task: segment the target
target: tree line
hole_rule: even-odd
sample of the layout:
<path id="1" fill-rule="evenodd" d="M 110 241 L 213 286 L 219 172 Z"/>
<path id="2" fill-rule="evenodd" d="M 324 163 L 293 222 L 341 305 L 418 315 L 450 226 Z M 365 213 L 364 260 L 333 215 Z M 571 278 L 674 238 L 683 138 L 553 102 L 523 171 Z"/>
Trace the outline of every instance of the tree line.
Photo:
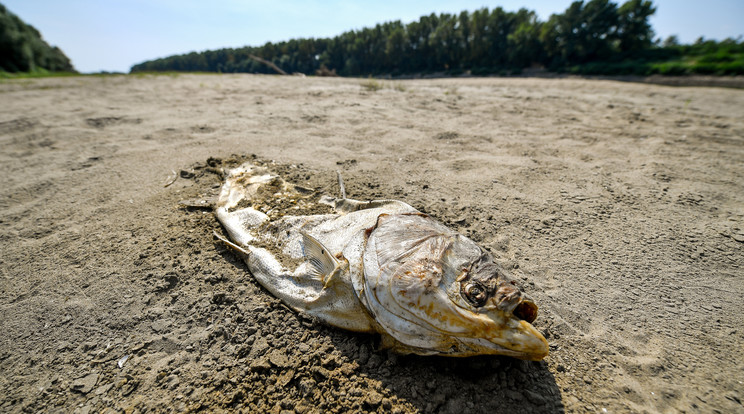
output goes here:
<path id="1" fill-rule="evenodd" d="M 5 6 L 0 3 L 0 71 L 10 72 L 61 71 L 75 72 L 70 60 L 58 47 L 52 47 L 43 40 L 38 30 L 22 21 L 19 17 L 7 10 Z"/>
<path id="2" fill-rule="evenodd" d="M 344 76 L 395 76 L 432 73 L 456 75 L 468 72 L 475 75 L 496 74 L 516 74 L 527 68 L 537 67 L 560 72 L 619 75 L 627 74 L 646 75 L 657 73 L 671 75 L 698 73 L 723 75 L 744 74 L 744 42 L 730 39 L 720 42 L 699 40 L 695 45 L 655 44 L 649 18 L 657 11 L 651 0 L 631 0 L 619 5 L 608 0 L 574 1 L 563 13 L 553 15 L 546 21 L 540 21 L 534 11 L 523 9 L 510 13 L 499 7 L 494 9 L 483 8 L 472 12 L 464 11 L 458 14 L 430 14 L 408 24 L 396 21 L 379 24 L 374 27 L 344 33 L 332 38 L 296 39 L 254 47 L 195 52 L 144 62 L 131 68 L 131 72 L 154 71 L 179 71 L 275 73 L 274 65 L 289 73 L 318 74 L 336 74 Z"/>
<path id="3" fill-rule="evenodd" d="M 591 62 L 622 59 L 652 48 L 653 32 L 648 19 L 656 10 L 650 0 L 630 0 L 619 6 L 607 0 L 575 1 L 562 14 L 554 14 L 546 21 L 540 21 L 535 12 L 526 9 L 510 12 L 498 7 L 493 9 L 483 8 L 472 12 L 464 11 L 458 14 L 430 14 L 408 24 L 396 21 L 379 24 L 374 27 L 344 33 L 333 38 L 299 39 L 253 47 L 196 52 L 149 61 L 133 66 L 131 71 L 195 71 L 272 73 L 272 69 L 250 55 L 273 63 L 287 72 L 310 74 L 326 70 L 347 76 L 394 75 L 434 72 L 457 74 L 467 70 L 473 73 L 509 73 L 533 66 L 542 66 L 555 71 Z"/>

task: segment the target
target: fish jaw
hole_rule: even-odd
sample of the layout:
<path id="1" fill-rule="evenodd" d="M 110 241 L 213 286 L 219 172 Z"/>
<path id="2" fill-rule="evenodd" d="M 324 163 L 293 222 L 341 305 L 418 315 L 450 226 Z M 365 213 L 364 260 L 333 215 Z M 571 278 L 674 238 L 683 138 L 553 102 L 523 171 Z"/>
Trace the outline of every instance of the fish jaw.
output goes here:
<path id="1" fill-rule="evenodd" d="M 524 359 L 538 361 L 543 359 L 549 355 L 549 345 L 545 337 L 529 323 L 525 321 L 520 321 L 521 329 L 525 336 L 530 339 L 523 342 L 523 343 L 527 344 L 525 352 L 526 356 Z"/>
<path id="2" fill-rule="evenodd" d="M 549 353 L 549 346 L 546 339 L 533 325 L 526 321 L 511 319 L 505 328 L 502 328 L 499 336 L 489 338 L 490 344 L 495 345 L 495 349 L 499 354 L 510 355 L 520 359 L 538 361 L 544 359 Z"/>
<path id="3" fill-rule="evenodd" d="M 427 344 L 413 344 L 406 340 L 407 338 L 394 329 L 386 329 L 380 332 L 383 338 L 382 347 L 402 354 L 437 355 L 453 357 L 467 357 L 479 355 L 502 355 L 524 360 L 540 361 L 549 355 L 549 346 L 543 335 L 528 322 L 514 320 L 506 326 L 497 327 L 492 321 L 491 329 L 475 330 L 466 334 L 440 333 L 429 332 Z"/>
<path id="4" fill-rule="evenodd" d="M 460 312 L 460 326 L 467 328 L 458 332 L 440 331 L 441 337 L 439 349 L 441 354 L 460 357 L 479 355 L 503 355 L 525 360 L 540 361 L 549 355 L 549 344 L 545 338 L 530 322 L 520 319 L 512 314 L 497 310 L 492 310 L 486 313 L 466 315 Z"/>
<path id="5" fill-rule="evenodd" d="M 538 361 L 548 356 L 549 352 L 549 344 L 543 335 L 529 322 L 520 318 L 512 313 L 497 309 L 493 309 L 484 313 L 466 315 L 461 310 L 462 325 L 471 328 L 463 332 L 449 333 L 460 345 L 450 351 L 450 355 L 455 356 L 488 355 L 505 355 L 520 359 Z"/>

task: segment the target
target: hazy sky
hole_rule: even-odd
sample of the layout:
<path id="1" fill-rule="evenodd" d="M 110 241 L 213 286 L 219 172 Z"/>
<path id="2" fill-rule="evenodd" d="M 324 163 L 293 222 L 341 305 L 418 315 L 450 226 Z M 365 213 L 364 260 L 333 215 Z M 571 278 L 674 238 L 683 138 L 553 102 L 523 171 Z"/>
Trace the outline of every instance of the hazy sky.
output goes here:
<path id="1" fill-rule="evenodd" d="M 38 29 L 47 42 L 60 47 L 72 61 L 73 65 L 81 72 L 112 71 L 128 72 L 132 65 L 151 59 L 182 53 L 227 47 L 257 46 L 269 41 L 275 42 L 301 37 L 330 37 L 349 30 L 372 26 L 387 21 L 400 20 L 407 24 L 425 14 L 446 12 L 453 13 L 485 7 L 493 8 L 500 6 L 509 11 L 525 8 L 536 11 L 541 20 L 546 20 L 551 14 L 565 11 L 571 0 L 464 0 L 460 1 L 422 0 L 329 1 L 313 0 L 211 0 L 0 0 L 10 11 Z M 675 34 L 684 43 L 692 42 L 700 36 L 716 40 L 744 35 L 744 0 L 655 0 L 657 11 L 650 21 L 658 38 Z"/>

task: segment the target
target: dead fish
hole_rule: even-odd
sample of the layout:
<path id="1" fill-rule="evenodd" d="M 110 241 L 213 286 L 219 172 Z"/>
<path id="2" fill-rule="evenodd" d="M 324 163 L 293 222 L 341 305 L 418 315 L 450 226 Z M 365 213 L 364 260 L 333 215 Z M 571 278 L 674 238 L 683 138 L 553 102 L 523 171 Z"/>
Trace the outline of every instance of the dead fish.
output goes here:
<path id="1" fill-rule="evenodd" d="M 497 354 L 538 361 L 548 355 L 548 342 L 531 324 L 536 319 L 538 308 L 520 289 L 507 271 L 493 261 L 492 256 L 474 242 L 402 201 L 392 200 L 359 201 L 347 198 L 339 175 L 342 197 L 322 196 L 311 190 L 288 183 L 265 168 L 246 163 L 230 171 L 222 187 L 214 211 L 231 240 L 216 235 L 241 254 L 251 273 L 262 286 L 294 310 L 312 315 L 330 325 L 353 331 L 379 333 L 384 347 L 403 354 L 462 356 Z"/>

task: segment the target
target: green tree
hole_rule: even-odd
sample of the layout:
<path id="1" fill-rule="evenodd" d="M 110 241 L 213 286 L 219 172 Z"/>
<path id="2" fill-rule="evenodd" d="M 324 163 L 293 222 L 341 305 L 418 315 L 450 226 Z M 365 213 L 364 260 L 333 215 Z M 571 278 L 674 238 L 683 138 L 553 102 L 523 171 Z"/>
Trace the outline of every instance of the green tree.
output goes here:
<path id="1" fill-rule="evenodd" d="M 541 39 L 544 45 L 549 65 L 555 67 L 584 63 L 595 60 L 608 59 L 615 51 L 614 36 L 617 29 L 618 19 L 617 6 L 607 0 L 592 0 L 585 4 L 581 1 L 574 1 L 563 14 L 556 14 L 552 15 L 541 31 Z"/>
<path id="2" fill-rule="evenodd" d="M 9 11 L 0 3 L 0 70 L 10 72 L 25 72 L 38 70 L 59 71 L 75 71 L 70 61 L 59 48 L 50 46 L 42 38 L 40 33 L 33 27 L 25 23 L 17 16 Z"/>
<path id="3" fill-rule="evenodd" d="M 399 20 L 390 24 L 389 31 L 385 44 L 385 58 L 384 65 L 391 73 L 396 75 L 405 70 L 406 38 L 405 28 Z"/>
<path id="4" fill-rule="evenodd" d="M 619 41 L 619 50 L 626 53 L 639 51 L 650 48 L 653 42 L 654 33 L 648 20 L 650 16 L 654 14 L 656 10 L 651 1 L 645 0 L 630 0 L 623 4 L 618 10 L 617 37 Z"/>
<path id="5" fill-rule="evenodd" d="M 536 63 L 542 62 L 544 58 L 542 45 L 540 39 L 540 32 L 541 26 L 537 19 L 535 12 L 524 9 L 520 9 L 515 16 L 515 27 L 507 37 L 508 44 L 507 49 L 509 65 L 519 68 L 524 68 Z"/>
<path id="6" fill-rule="evenodd" d="M 677 36 L 675 35 L 670 35 L 663 41 L 662 46 L 666 48 L 679 46 L 679 41 Z"/>

